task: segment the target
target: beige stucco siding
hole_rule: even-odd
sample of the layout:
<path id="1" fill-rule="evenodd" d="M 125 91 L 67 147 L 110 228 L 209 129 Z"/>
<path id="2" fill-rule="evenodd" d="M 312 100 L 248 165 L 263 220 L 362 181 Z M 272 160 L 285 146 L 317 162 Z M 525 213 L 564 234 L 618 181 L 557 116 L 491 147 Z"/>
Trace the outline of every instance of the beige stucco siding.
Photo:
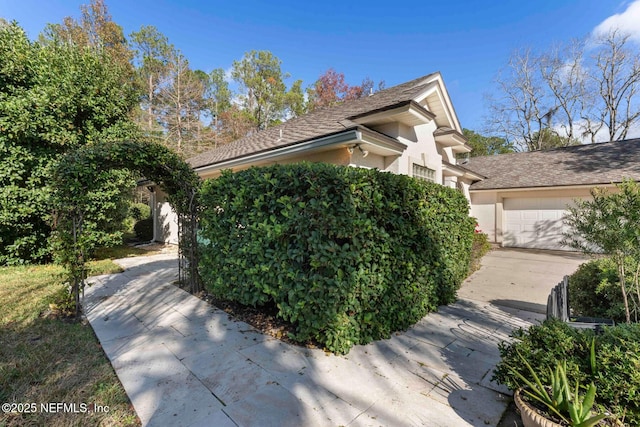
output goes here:
<path id="1" fill-rule="evenodd" d="M 476 218 L 480 230 L 488 235 L 489 241 L 496 242 L 496 207 L 497 195 L 495 192 L 487 193 L 475 193 L 471 192 L 471 216 Z"/>
<path id="2" fill-rule="evenodd" d="M 439 183 L 443 183 L 442 174 L 442 157 L 438 152 L 433 134 L 436 129 L 436 125 L 434 121 L 429 123 L 415 126 L 408 126 L 399 122 L 387 123 L 375 126 L 375 130 L 396 139 L 406 145 L 407 147 L 399 158 L 387 158 L 381 170 L 412 176 L 413 164 L 414 163 L 427 167 L 435 171 L 435 180 Z"/>
<path id="3" fill-rule="evenodd" d="M 407 149 L 403 154 L 403 160 L 399 164 L 399 173 L 411 176 L 413 171 L 413 163 L 435 170 L 435 182 L 442 183 L 442 157 L 438 152 L 433 134 L 436 129 L 436 125 L 433 121 L 428 124 L 420 125 L 413 128 L 413 132 L 417 139 L 417 143 L 405 138 L 405 135 L 401 135 L 397 138 L 408 145 Z"/>
<path id="4" fill-rule="evenodd" d="M 257 163 L 243 165 L 231 168 L 235 172 L 250 168 L 252 166 L 267 166 L 275 164 L 285 164 L 296 163 L 305 161 L 312 162 L 323 162 L 341 165 L 349 165 L 351 162 L 351 156 L 346 147 L 338 147 L 332 150 L 324 151 L 278 159 L 277 161 L 268 161 Z M 208 173 L 199 173 L 202 180 L 216 178 L 220 176 L 221 172 L 220 170 L 216 170 Z"/>
<path id="5" fill-rule="evenodd" d="M 368 168 L 373 169 L 373 168 L 385 171 L 386 165 L 385 157 L 377 154 L 370 153 L 365 157 L 357 148 L 352 155 L 349 165 L 351 166 Z"/>

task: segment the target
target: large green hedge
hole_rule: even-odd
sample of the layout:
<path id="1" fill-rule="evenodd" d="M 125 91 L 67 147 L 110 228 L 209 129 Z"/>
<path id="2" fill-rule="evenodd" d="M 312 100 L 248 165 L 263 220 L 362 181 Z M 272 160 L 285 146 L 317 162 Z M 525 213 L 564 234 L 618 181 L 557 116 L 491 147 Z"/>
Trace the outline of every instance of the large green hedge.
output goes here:
<path id="1" fill-rule="evenodd" d="M 468 216 L 468 205 L 464 196 L 455 190 L 390 173 L 317 163 L 302 163 L 250 169 L 236 173 L 224 172 L 220 178 L 205 182 L 201 192 L 201 232 L 202 242 L 200 269 L 205 285 L 214 295 L 249 305 L 276 304 L 278 315 L 296 325 L 296 341 L 316 340 L 333 352 L 345 353 L 353 346 L 389 336 L 391 332 L 405 329 L 438 306 L 452 302 L 468 268 L 475 221 Z"/>

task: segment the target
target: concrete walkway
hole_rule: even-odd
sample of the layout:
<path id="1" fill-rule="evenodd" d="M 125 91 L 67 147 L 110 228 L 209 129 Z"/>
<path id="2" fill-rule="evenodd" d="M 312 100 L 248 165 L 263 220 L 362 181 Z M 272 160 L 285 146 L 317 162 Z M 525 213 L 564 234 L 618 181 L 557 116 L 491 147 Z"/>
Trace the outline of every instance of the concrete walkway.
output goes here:
<path id="1" fill-rule="evenodd" d="M 565 275 L 569 275 L 575 272 L 580 265 L 590 259 L 584 255 L 575 252 L 506 248 L 499 248 L 491 251 L 482 258 L 481 268 L 464 281 L 458 293 L 459 298 L 470 299 L 545 314 L 548 295 L 553 287 L 561 281 Z"/>
<path id="2" fill-rule="evenodd" d="M 337 356 L 318 350 L 289 345 L 264 335 L 245 323 L 233 320 L 224 312 L 172 285 L 177 278 L 176 255 L 158 255 L 117 260 L 126 269 L 124 273 L 93 277 L 85 296 L 85 313 L 144 425 L 159 426 L 472 426 L 497 425 L 508 401 L 508 391 L 490 382 L 492 369 L 499 360 L 497 346 L 515 327 L 525 327 L 542 317 L 533 313 L 465 299 L 427 316 L 407 331 L 365 346 L 355 346 L 347 356 Z"/>

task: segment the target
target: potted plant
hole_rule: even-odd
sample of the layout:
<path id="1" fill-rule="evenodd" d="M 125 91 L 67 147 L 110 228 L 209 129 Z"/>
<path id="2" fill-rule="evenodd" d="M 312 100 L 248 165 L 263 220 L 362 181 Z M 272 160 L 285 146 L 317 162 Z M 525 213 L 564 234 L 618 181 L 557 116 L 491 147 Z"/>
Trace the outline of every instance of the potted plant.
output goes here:
<path id="1" fill-rule="evenodd" d="M 527 386 L 517 390 L 514 394 L 515 403 L 521 413 L 522 420 L 525 427 L 553 427 L 557 426 L 588 427 L 594 426 L 607 417 L 606 413 L 593 415 L 592 410 L 594 405 L 596 393 L 596 386 L 592 383 L 588 386 L 585 394 L 580 396 L 580 385 L 577 381 L 573 392 L 566 375 L 566 361 L 558 362 L 554 371 L 549 369 L 550 379 L 548 384 L 543 384 L 539 377 L 522 355 L 518 354 L 530 373 L 534 381 L 531 381 L 515 370 L 511 372 Z M 595 370 L 594 344 L 592 341 L 591 352 L 591 368 Z"/>

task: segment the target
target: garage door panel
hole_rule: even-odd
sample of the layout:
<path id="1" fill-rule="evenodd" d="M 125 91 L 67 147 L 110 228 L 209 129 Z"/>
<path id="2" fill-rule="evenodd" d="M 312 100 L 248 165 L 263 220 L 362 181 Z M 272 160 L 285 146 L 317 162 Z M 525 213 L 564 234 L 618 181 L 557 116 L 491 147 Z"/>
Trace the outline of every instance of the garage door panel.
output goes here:
<path id="1" fill-rule="evenodd" d="M 565 229 L 563 222 L 566 206 L 572 203 L 572 198 L 513 198 L 504 200 L 505 226 L 503 241 L 504 246 L 546 249 L 569 249 L 560 245 Z"/>
<path id="2" fill-rule="evenodd" d="M 562 212 L 556 211 L 540 210 L 539 213 L 540 211 L 539 219 L 552 221 L 556 221 L 561 219 L 562 218 L 562 214 L 564 210 Z"/>
<path id="3" fill-rule="evenodd" d="M 525 221 L 537 221 L 538 219 L 537 211 L 520 211 L 521 213 L 520 218 Z"/>

